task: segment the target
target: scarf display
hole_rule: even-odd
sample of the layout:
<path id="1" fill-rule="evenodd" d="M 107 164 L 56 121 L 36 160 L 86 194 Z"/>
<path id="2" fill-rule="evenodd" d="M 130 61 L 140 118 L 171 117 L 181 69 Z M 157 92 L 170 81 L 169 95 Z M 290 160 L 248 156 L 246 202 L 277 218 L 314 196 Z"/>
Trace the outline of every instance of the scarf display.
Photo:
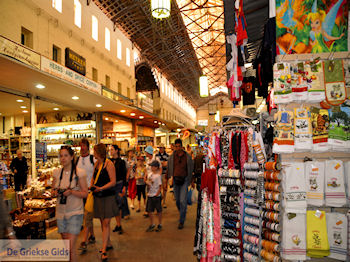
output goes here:
<path id="1" fill-rule="evenodd" d="M 295 151 L 301 152 L 304 151 L 311 151 L 312 147 L 312 135 L 311 116 L 310 112 L 308 108 L 295 108 L 294 111 L 294 145 Z"/>
<path id="2" fill-rule="evenodd" d="M 290 260 L 306 260 L 306 213 L 284 213 L 283 222 L 283 243 L 282 258 Z"/>
<path id="3" fill-rule="evenodd" d="M 342 160 L 327 160 L 325 166 L 325 198 L 326 206 L 335 207 L 341 207 L 346 204 L 346 200 L 344 178 L 344 166 Z"/>
<path id="4" fill-rule="evenodd" d="M 328 239 L 327 229 L 326 216 L 325 212 L 317 210 L 318 211 L 307 211 L 307 232 L 306 236 L 307 242 L 307 257 L 321 258 L 329 255 L 330 253 L 329 248 L 330 250 Z"/>
<path id="5" fill-rule="evenodd" d="M 293 127 L 294 115 L 292 111 L 280 111 L 275 114 L 276 127 L 275 125 L 275 135 L 273 145 L 273 152 L 278 154 L 279 153 L 293 153 L 294 151 L 294 146 Z"/>
<path id="6" fill-rule="evenodd" d="M 324 75 L 322 61 L 318 61 L 314 62 L 306 63 L 304 67 L 307 73 L 307 74 L 310 78 L 308 92 L 308 101 L 312 103 L 320 102 L 324 100 L 326 98 L 325 97 Z"/>
<path id="7" fill-rule="evenodd" d="M 320 109 L 315 107 L 311 107 L 310 109 L 311 113 L 311 118 L 313 129 L 313 134 L 312 132 L 313 140 L 313 151 L 316 152 L 325 152 L 329 150 L 328 139 L 329 116 L 327 109 Z"/>
<path id="8" fill-rule="evenodd" d="M 348 238 L 347 233 L 348 227 L 348 223 L 346 215 L 341 213 L 327 213 L 326 215 L 327 225 L 327 229 L 329 241 L 330 249 L 330 255 L 327 257 L 345 261 L 347 257 L 347 244 Z"/>
<path id="9" fill-rule="evenodd" d="M 300 162 L 296 162 L 294 163 L 290 162 L 282 163 L 283 167 L 283 178 L 284 196 L 284 200 L 285 212 L 296 213 L 303 213 L 307 207 L 306 196 L 306 187 L 304 163 Z"/>
<path id="10" fill-rule="evenodd" d="M 325 188 L 324 184 L 325 178 L 325 164 L 324 162 L 316 161 L 310 161 L 305 163 L 306 186 L 307 190 L 307 204 L 313 206 L 320 206 L 324 205 L 324 192 Z"/>

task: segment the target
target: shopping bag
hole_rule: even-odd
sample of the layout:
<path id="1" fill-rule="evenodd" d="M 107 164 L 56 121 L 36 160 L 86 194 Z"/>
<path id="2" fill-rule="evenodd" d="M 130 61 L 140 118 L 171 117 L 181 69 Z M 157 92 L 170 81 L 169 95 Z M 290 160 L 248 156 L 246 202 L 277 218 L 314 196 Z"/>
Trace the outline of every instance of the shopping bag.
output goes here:
<path id="1" fill-rule="evenodd" d="M 191 200 L 192 203 L 194 203 L 198 202 L 198 190 L 197 189 L 193 189 Z"/>
<path id="2" fill-rule="evenodd" d="M 92 192 L 90 192 L 87 197 L 87 199 L 85 205 L 85 210 L 90 213 L 92 213 L 94 208 L 94 198 Z"/>
<path id="3" fill-rule="evenodd" d="M 191 201 L 192 197 L 192 192 L 193 192 L 192 188 L 188 190 L 187 197 L 187 203 L 188 205 L 192 205 L 192 199 Z"/>

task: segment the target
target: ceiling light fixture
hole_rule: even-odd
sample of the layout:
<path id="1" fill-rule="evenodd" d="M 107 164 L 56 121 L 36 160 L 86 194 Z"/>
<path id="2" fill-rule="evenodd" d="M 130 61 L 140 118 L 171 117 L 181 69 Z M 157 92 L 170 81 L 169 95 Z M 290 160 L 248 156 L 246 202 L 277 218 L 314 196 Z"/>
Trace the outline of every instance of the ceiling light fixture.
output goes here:
<path id="1" fill-rule="evenodd" d="M 21 111 L 24 113 L 28 113 L 28 111 L 26 110 Z"/>
<path id="2" fill-rule="evenodd" d="M 55 111 L 58 111 L 60 109 L 56 107 L 52 109 Z"/>
<path id="3" fill-rule="evenodd" d="M 154 123 L 157 124 L 159 122 L 155 120 Z"/>
<path id="4" fill-rule="evenodd" d="M 95 106 L 99 108 L 103 106 L 100 104 L 95 104 L 97 105 Z"/>
<path id="5" fill-rule="evenodd" d="M 133 113 L 130 113 L 130 116 L 135 116 L 137 114 Z"/>
<path id="6" fill-rule="evenodd" d="M 121 113 L 125 113 L 127 111 L 125 110 L 120 110 Z"/>
<path id="7" fill-rule="evenodd" d="M 74 100 L 78 100 L 80 98 L 77 96 L 73 96 L 72 99 Z"/>
<path id="8" fill-rule="evenodd" d="M 165 126 L 165 123 L 162 123 L 163 126 Z"/>
<path id="9" fill-rule="evenodd" d="M 109 121 L 108 120 L 110 119 L 106 117 L 105 120 Z"/>
<path id="10" fill-rule="evenodd" d="M 116 120 L 115 120 L 116 123 L 120 121 Z"/>
<path id="11" fill-rule="evenodd" d="M 47 87 L 41 84 L 37 84 L 36 87 L 36 88 L 41 89 L 43 89 Z"/>
<path id="12" fill-rule="evenodd" d="M 168 18 L 170 15 L 171 5 L 171 1 L 169 0 L 152 0 L 151 3 L 152 16 L 155 18 L 159 19 Z"/>
<path id="13" fill-rule="evenodd" d="M 139 119 L 144 119 L 144 116 L 139 116 Z"/>
<path id="14" fill-rule="evenodd" d="M 20 106 L 20 108 L 24 109 L 28 108 L 25 106 Z"/>
<path id="15" fill-rule="evenodd" d="M 20 103 L 25 101 L 21 99 L 17 99 L 16 101 Z"/>

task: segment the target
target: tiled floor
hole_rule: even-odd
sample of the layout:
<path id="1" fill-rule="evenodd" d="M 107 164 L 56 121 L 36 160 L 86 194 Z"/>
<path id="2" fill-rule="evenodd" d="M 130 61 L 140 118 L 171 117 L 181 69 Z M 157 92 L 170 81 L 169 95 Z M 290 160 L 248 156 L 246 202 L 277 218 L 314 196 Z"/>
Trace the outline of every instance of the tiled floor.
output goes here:
<path id="1" fill-rule="evenodd" d="M 183 230 L 177 230 L 178 220 L 178 213 L 172 195 L 167 198 L 168 208 L 163 210 L 163 231 L 146 233 L 145 231 L 149 225 L 149 219 L 142 216 L 142 212 L 137 214 L 135 210 L 131 210 L 131 216 L 129 220 L 123 220 L 121 224 L 125 233 L 121 235 L 111 232 L 111 240 L 115 250 L 109 251 L 109 261 L 132 262 L 161 262 L 165 261 L 170 262 L 194 262 L 196 260 L 192 253 L 195 229 L 196 211 L 196 205 L 188 206 L 187 219 Z M 96 244 L 88 246 L 88 253 L 78 256 L 78 261 L 90 262 L 95 261 L 100 261 L 100 256 L 97 252 L 101 246 L 101 230 L 99 221 L 94 219 L 94 227 L 97 241 Z M 55 239 L 60 237 L 56 229 L 48 234 L 48 238 Z M 111 228 L 115 228 L 115 220 L 113 219 Z M 78 245 L 81 241 L 81 235 L 78 240 Z"/>

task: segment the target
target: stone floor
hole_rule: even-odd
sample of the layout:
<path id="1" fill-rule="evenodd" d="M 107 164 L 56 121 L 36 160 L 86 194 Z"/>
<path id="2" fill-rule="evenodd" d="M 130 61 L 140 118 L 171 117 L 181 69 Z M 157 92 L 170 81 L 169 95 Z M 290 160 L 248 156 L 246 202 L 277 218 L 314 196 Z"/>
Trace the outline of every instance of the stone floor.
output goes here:
<path id="1" fill-rule="evenodd" d="M 170 262 L 174 261 L 189 262 L 197 261 L 192 253 L 193 247 L 193 242 L 195 231 L 196 209 L 196 205 L 188 206 L 187 218 L 184 229 L 180 230 L 177 229 L 178 221 L 178 213 L 172 195 L 169 195 L 167 200 L 168 208 L 163 210 L 163 230 L 160 232 L 145 232 L 150 223 L 148 218 L 142 217 L 142 212 L 136 214 L 135 210 L 131 210 L 131 215 L 129 220 L 123 220 L 122 225 L 124 232 L 122 235 L 111 232 L 111 240 L 115 250 L 109 251 L 109 261 L 132 262 L 161 262 L 165 261 Z M 96 240 L 96 244 L 88 246 L 88 253 L 78 256 L 78 261 L 90 262 L 95 261 L 100 261 L 100 257 L 98 251 L 102 244 L 101 240 L 102 236 L 99 220 L 94 219 L 94 225 Z M 51 239 L 56 239 L 60 237 L 56 230 L 51 230 L 47 237 Z M 115 226 L 114 218 L 111 224 L 112 230 Z M 81 243 L 81 236 L 79 236 L 78 243 Z"/>

